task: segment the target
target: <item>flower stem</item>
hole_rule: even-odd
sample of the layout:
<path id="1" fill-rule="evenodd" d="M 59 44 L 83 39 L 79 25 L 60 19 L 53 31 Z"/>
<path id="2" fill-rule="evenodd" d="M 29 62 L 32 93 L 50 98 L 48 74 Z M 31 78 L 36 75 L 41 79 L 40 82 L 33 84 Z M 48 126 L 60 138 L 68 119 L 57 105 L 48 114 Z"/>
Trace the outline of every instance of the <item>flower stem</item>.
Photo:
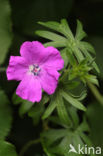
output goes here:
<path id="1" fill-rule="evenodd" d="M 96 86 L 89 82 L 87 83 L 90 89 L 91 90 L 95 97 L 103 107 L 103 97 L 100 93 Z"/>
<path id="2" fill-rule="evenodd" d="M 40 137 L 39 139 L 28 141 L 30 142 L 27 142 L 21 150 L 19 156 L 23 156 L 24 154 L 29 148 L 31 146 L 34 144 L 36 144 L 40 143 L 41 139 L 40 141 Z"/>

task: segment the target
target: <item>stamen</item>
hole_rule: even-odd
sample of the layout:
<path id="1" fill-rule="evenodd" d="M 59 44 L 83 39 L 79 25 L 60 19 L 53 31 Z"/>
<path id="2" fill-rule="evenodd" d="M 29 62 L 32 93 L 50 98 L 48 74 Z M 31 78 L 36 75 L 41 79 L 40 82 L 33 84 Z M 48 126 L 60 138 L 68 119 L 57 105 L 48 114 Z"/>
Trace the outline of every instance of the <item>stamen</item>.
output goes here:
<path id="1" fill-rule="evenodd" d="M 34 75 L 38 75 L 41 69 L 40 68 L 37 64 L 33 64 L 35 65 L 30 65 L 29 68 L 29 72 L 33 73 Z"/>

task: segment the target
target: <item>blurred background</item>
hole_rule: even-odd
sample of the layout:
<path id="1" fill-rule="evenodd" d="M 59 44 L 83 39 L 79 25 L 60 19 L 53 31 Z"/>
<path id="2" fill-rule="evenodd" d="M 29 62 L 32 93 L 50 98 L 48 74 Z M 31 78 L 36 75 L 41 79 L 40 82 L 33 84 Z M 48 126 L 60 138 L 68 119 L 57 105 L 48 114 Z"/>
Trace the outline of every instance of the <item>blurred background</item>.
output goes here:
<path id="1" fill-rule="evenodd" d="M 100 86 L 99 90 L 103 95 L 103 0 L 28 0 L 0 0 L 0 67 L 7 67 L 10 55 L 19 55 L 19 50 L 20 46 L 24 41 L 29 40 L 38 40 L 44 42 L 47 40 L 42 39 L 35 35 L 35 30 L 43 28 L 36 23 L 39 21 L 49 21 L 54 20 L 58 21 L 63 18 L 66 18 L 73 32 L 75 33 L 76 27 L 76 20 L 79 19 L 83 24 L 85 32 L 88 34 L 87 40 L 92 43 L 95 48 L 96 52 L 96 61 L 100 68 L 101 72 L 98 76 L 100 82 Z M 21 147 L 23 146 L 25 142 L 38 136 L 41 128 L 41 124 L 34 127 L 30 118 L 25 115 L 21 118 L 18 114 L 18 106 L 14 106 L 12 103 L 12 96 L 15 91 L 16 87 L 18 83 L 14 82 L 8 82 L 6 78 L 5 71 L 0 74 L 0 88 L 5 91 L 9 98 L 11 102 L 11 106 L 13 107 L 14 111 L 13 115 L 14 115 L 13 127 L 9 136 L 7 139 L 11 142 L 16 146 L 18 153 Z M 88 108 L 86 115 L 87 115 L 89 124 L 91 129 L 90 137 L 91 137 L 93 143 L 97 146 L 103 146 L 103 107 L 97 102 L 92 94 L 88 88 L 88 96 L 85 101 Z M 42 156 L 42 149 L 39 144 L 39 146 L 35 147 L 35 156 Z M 34 153 L 34 147 L 31 147 L 26 156 L 34 156 L 33 151 Z"/>

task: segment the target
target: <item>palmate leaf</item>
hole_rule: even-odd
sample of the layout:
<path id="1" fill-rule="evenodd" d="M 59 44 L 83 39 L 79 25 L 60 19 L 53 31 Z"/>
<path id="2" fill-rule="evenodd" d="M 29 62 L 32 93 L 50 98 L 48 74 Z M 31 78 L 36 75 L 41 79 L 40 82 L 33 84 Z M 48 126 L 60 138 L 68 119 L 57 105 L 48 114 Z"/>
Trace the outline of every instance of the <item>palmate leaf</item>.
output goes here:
<path id="1" fill-rule="evenodd" d="M 81 147 L 84 147 L 85 144 L 89 146 L 93 145 L 92 144 L 89 138 L 90 137 L 87 137 L 85 133 L 83 133 L 88 131 L 88 128 L 85 128 L 89 126 L 85 125 L 87 126 L 84 125 L 87 124 L 84 120 L 83 123 L 78 127 L 77 128 L 75 131 L 71 131 L 70 129 L 50 129 L 46 131 L 41 134 L 41 138 L 43 142 L 43 148 L 45 148 L 45 151 L 50 151 L 48 152 L 56 156 L 72 156 L 73 153 L 69 153 L 70 145 L 71 143 L 78 152 L 78 146 L 80 143 Z M 78 154 L 74 154 L 75 156 Z M 82 154 L 80 155 L 82 156 Z"/>
<path id="2" fill-rule="evenodd" d="M 46 137 L 48 139 L 46 143 L 48 146 L 52 145 L 53 143 L 59 139 L 61 139 L 67 135 L 68 134 L 68 130 L 66 129 L 52 129 L 48 130 L 42 133 L 41 137 L 44 138 L 42 137 Z"/>
<path id="3" fill-rule="evenodd" d="M 57 91 L 55 95 L 56 96 L 53 96 L 50 103 L 49 104 L 49 105 L 44 113 L 42 117 L 43 120 L 47 118 L 52 114 L 54 110 L 57 110 L 58 115 L 60 120 L 63 125 L 67 127 L 71 125 L 71 122 L 67 111 L 65 106 L 64 101 L 59 91 Z"/>
<path id="4" fill-rule="evenodd" d="M 41 134 L 41 137 L 43 148 L 46 154 L 48 155 L 48 153 L 49 153 L 54 156 L 56 156 L 56 155 L 58 152 L 57 151 L 58 149 L 55 150 L 55 149 L 58 144 L 59 143 L 55 143 L 59 140 L 62 140 L 66 135 L 67 137 L 68 131 L 69 130 L 63 129 L 58 129 L 60 130 L 53 129 L 49 129 L 51 130 L 46 131 Z M 62 153 L 60 153 L 60 149 L 59 151 L 60 156 L 61 156 Z M 52 145 L 55 144 L 55 145 L 53 148 Z M 54 149 L 54 153 L 53 151 Z"/>
<path id="5" fill-rule="evenodd" d="M 63 35 L 65 35 L 68 39 L 68 37 L 71 38 L 69 37 L 73 38 L 74 38 L 72 33 L 70 29 L 66 20 L 64 18 L 63 20 L 62 18 L 61 23 L 55 22 L 56 21 L 44 22 L 38 22 L 39 24 L 51 29 L 52 29 L 62 34 Z M 71 36 L 69 36 L 69 35 L 70 35 Z"/>
<path id="6" fill-rule="evenodd" d="M 51 33 L 48 33 L 48 31 L 44 33 L 41 32 L 43 31 L 39 31 L 39 36 L 43 37 L 47 39 L 47 37 L 50 41 L 51 39 L 51 41 L 44 44 L 46 46 L 53 46 L 57 48 L 62 47 L 67 48 L 69 55 L 67 53 L 68 58 L 70 58 L 70 51 L 72 52 L 72 56 L 73 54 L 76 58 L 78 62 L 79 63 L 86 58 L 88 58 L 89 62 L 93 61 L 92 65 L 94 69 L 98 72 L 99 72 L 99 68 L 98 67 L 93 59 L 92 55 L 89 53 L 95 54 L 95 51 L 92 45 L 87 42 L 81 41 L 86 35 L 86 34 L 83 29 L 83 27 L 80 21 L 78 19 L 77 21 L 77 25 L 76 34 L 75 36 L 73 35 L 67 22 L 65 19 L 62 19 L 60 23 L 51 21 L 52 22 L 40 22 L 38 23 L 44 26 L 60 33 L 62 35 L 57 35 L 59 37 L 54 37 L 54 36 L 52 37 Z M 56 35 L 56 33 L 54 34 Z M 64 40 L 65 38 L 65 42 Z M 66 37 L 63 37 L 64 36 Z"/>
<path id="7" fill-rule="evenodd" d="M 71 95 L 65 91 L 64 92 L 61 88 L 60 90 L 57 90 L 55 96 L 52 97 L 51 101 L 45 111 L 42 117 L 43 120 L 47 118 L 49 119 L 50 118 L 51 121 L 55 120 L 54 121 L 54 123 L 61 125 L 64 127 L 70 127 L 72 126 L 72 122 L 73 122 L 76 128 L 77 125 L 78 127 L 79 120 L 78 122 L 78 117 L 76 111 L 71 108 L 71 111 L 69 110 L 71 106 L 70 105 L 70 104 L 74 107 L 81 110 L 86 111 L 85 105 L 84 107 L 77 97 L 76 98 Z M 55 110 L 57 110 L 58 115 L 59 119 L 59 121 L 57 118 L 57 122 L 55 118 L 53 120 L 53 117 L 51 120 L 51 117 L 49 117 L 54 111 Z M 65 104 L 65 100 L 67 101 Z M 71 114 L 72 111 L 73 114 Z M 77 120 L 75 119 L 76 117 L 77 119 Z M 33 112 L 35 112 L 34 110 Z M 71 120 L 72 118 L 72 121 Z"/>
<path id="8" fill-rule="evenodd" d="M 11 128 L 12 120 L 12 114 L 11 109 L 9 105 L 10 104 L 8 99 L 4 92 L 2 91 L 0 91 L 0 140 L 4 140 L 5 138 L 8 134 Z"/>

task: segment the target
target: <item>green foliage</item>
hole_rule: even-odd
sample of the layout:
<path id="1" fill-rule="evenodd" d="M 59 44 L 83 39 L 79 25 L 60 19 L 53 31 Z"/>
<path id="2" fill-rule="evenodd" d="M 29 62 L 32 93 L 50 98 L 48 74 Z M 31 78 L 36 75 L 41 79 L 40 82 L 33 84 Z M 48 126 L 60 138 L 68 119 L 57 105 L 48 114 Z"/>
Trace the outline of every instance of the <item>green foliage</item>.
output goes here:
<path id="1" fill-rule="evenodd" d="M 67 126 L 69 125 L 69 127 L 71 123 L 66 109 L 63 99 L 59 91 L 57 94 L 56 100 L 57 108 L 58 115 L 62 123 Z"/>
<path id="2" fill-rule="evenodd" d="M 11 109 L 9 105 L 10 105 L 10 103 L 7 97 L 4 92 L 0 90 L 0 156 L 7 156 L 5 155 L 10 156 L 17 156 L 17 154 L 15 150 L 15 147 L 11 144 L 3 140 L 5 140 L 5 139 L 8 135 L 10 131 L 12 123 L 12 113 Z"/>
<path id="3" fill-rule="evenodd" d="M 80 102 L 86 97 L 87 93 L 86 90 L 86 86 L 89 82 L 98 85 L 98 81 L 96 76 L 91 73 L 94 71 L 99 72 L 99 69 L 94 60 L 95 51 L 92 45 L 86 41 L 82 41 L 82 40 L 86 35 L 86 34 L 83 29 L 83 27 L 80 21 L 77 21 L 77 24 L 76 35 L 74 36 L 66 20 L 62 19 L 60 23 L 51 21 L 52 22 L 40 22 L 38 23 L 46 27 L 55 31 L 56 32 L 46 31 L 42 30 L 36 31 L 36 34 L 40 36 L 50 40 L 50 42 L 45 43 L 44 46 L 53 46 L 57 48 L 63 48 L 60 51 L 65 63 L 64 66 L 64 70 L 60 73 L 62 73 L 59 83 L 61 83 L 56 91 L 55 95 L 52 96 L 49 104 L 44 113 L 42 117 L 43 120 L 47 119 L 47 123 L 52 122 L 56 125 L 63 127 L 63 129 L 53 129 L 48 127 L 48 125 L 47 125 L 45 130 L 41 135 L 43 149 L 48 156 L 61 156 L 76 155 L 73 153 L 69 153 L 69 145 L 72 143 L 76 150 L 79 143 L 83 146 L 86 144 L 91 147 L 92 143 L 89 138 L 85 133 L 85 132 L 89 132 L 89 128 L 85 118 L 84 118 L 83 122 L 79 125 L 79 120 L 78 116 L 77 109 L 84 111 L 86 111 L 86 107 Z M 78 92 L 80 91 L 79 95 L 76 95 L 74 89 Z M 81 91 L 79 87 L 83 83 L 84 88 L 83 86 Z"/>
<path id="4" fill-rule="evenodd" d="M 15 105 L 20 104 L 19 113 L 21 116 L 28 112 L 33 105 L 35 103 L 33 103 L 29 101 L 24 100 L 19 97 L 15 94 L 14 94 L 12 98 L 12 100 Z"/>
<path id="5" fill-rule="evenodd" d="M 10 103 L 7 97 L 4 93 L 4 92 L 0 90 L 0 140 L 4 140 L 7 135 L 8 137 L 8 134 L 11 128 L 12 120 L 12 114 L 11 109 L 9 105 Z"/>
<path id="6" fill-rule="evenodd" d="M 92 140 L 97 147 L 99 145 L 101 148 L 103 144 L 103 124 L 100 124 L 101 120 L 102 118 L 103 120 L 103 107 L 101 105 L 100 106 L 98 102 L 94 102 L 92 103 L 91 103 L 88 107 L 86 114 L 89 120 L 89 123 L 91 127 L 89 128 L 91 128 L 91 132 L 92 132 L 90 135 L 91 140 Z"/>
<path id="7" fill-rule="evenodd" d="M 97 62 L 101 72 L 100 73 L 99 75 L 102 79 L 103 77 L 103 43 L 102 45 L 103 41 L 103 37 L 99 36 L 91 36 L 90 39 L 91 43 L 93 44 L 95 48 L 97 53 L 96 54 Z"/>
<path id="8" fill-rule="evenodd" d="M 94 69 L 98 72 L 99 72 L 99 69 L 96 64 L 93 60 L 91 54 L 88 52 L 95 53 L 94 48 L 87 42 L 80 41 L 86 36 L 86 35 L 84 31 L 83 30 L 82 25 L 80 21 L 77 21 L 77 28 L 75 38 L 71 31 L 69 26 L 66 20 L 64 19 L 60 21 L 62 22 L 61 23 L 55 22 L 48 22 L 42 23 L 44 22 L 40 22 L 38 23 L 44 26 L 54 30 L 60 33 L 65 36 L 65 40 L 62 36 L 58 36 L 58 38 L 54 40 L 54 35 L 55 37 L 56 33 L 54 34 L 53 32 L 53 36 L 48 34 L 48 33 L 52 34 L 51 33 L 47 31 L 47 33 L 45 30 L 45 35 L 42 30 L 36 32 L 36 34 L 38 34 L 40 36 L 48 39 L 52 41 L 47 43 L 46 42 L 45 46 L 51 46 L 49 45 L 53 46 L 54 45 L 56 47 L 66 47 L 68 52 L 69 53 L 70 53 L 76 57 L 78 62 L 80 62 L 84 60 L 86 58 L 87 58 L 89 62 L 93 61 L 92 65 Z M 71 55 L 70 58 L 68 54 L 69 60 L 71 60 L 70 62 L 72 62 L 71 58 Z"/>
<path id="9" fill-rule="evenodd" d="M 77 108 L 81 110 L 86 111 L 86 108 L 76 99 L 71 96 L 65 92 L 61 90 L 61 96 L 62 96 L 71 104 Z"/>
<path id="10" fill-rule="evenodd" d="M 12 39 L 12 35 L 11 28 L 12 28 L 10 16 L 11 16 L 11 7 L 10 9 L 9 1 L 7 0 L 0 0 L 0 63 L 1 65 L 4 61 L 7 54 L 8 50 L 10 47 Z"/>
<path id="11" fill-rule="evenodd" d="M 5 141 L 0 141 L 0 155 L 3 156 L 17 156 L 17 154 L 15 150 L 15 147 L 11 144 Z"/>
<path id="12" fill-rule="evenodd" d="M 37 125 L 39 122 L 41 117 L 44 112 L 45 108 L 44 106 L 49 100 L 49 98 L 45 93 L 41 101 L 37 104 L 35 104 L 33 108 L 32 107 L 28 113 L 28 116 L 32 118 L 34 125 Z M 48 109 L 47 109 L 43 117 L 41 118 L 46 118 L 48 113 Z"/>
<path id="13" fill-rule="evenodd" d="M 84 132 L 88 132 L 89 130 L 88 124 L 87 123 L 84 118 L 84 120 L 83 123 L 79 126 L 78 126 L 76 130 L 72 132 L 71 130 L 67 128 L 68 129 L 50 129 L 46 131 L 41 134 L 42 144 L 44 148 L 46 153 L 49 156 L 49 155 L 58 156 L 56 155 L 64 156 L 68 156 L 73 154 L 69 153 L 69 146 L 72 142 L 72 144 L 75 148 L 76 150 L 79 143 L 80 144 L 82 145 L 80 146 L 84 146 L 86 144 L 89 146 L 93 145 L 92 144 L 90 140 L 85 134 Z"/>
<path id="14" fill-rule="evenodd" d="M 70 70 L 69 75 L 69 80 L 76 79 L 74 78 L 79 77 L 81 81 L 83 81 L 85 84 L 87 80 L 88 81 L 89 81 L 97 85 L 98 85 L 98 81 L 96 77 L 97 76 L 95 76 L 91 74 L 88 73 L 92 70 L 92 68 L 88 62 L 87 60 L 82 60 L 84 61 L 81 61 L 79 65 L 74 65 L 72 69 Z"/>
<path id="15" fill-rule="evenodd" d="M 42 119 L 47 119 L 45 118 L 49 117 L 56 107 L 56 103 L 54 99 L 52 99 L 49 105 L 44 113 L 42 117 Z"/>

